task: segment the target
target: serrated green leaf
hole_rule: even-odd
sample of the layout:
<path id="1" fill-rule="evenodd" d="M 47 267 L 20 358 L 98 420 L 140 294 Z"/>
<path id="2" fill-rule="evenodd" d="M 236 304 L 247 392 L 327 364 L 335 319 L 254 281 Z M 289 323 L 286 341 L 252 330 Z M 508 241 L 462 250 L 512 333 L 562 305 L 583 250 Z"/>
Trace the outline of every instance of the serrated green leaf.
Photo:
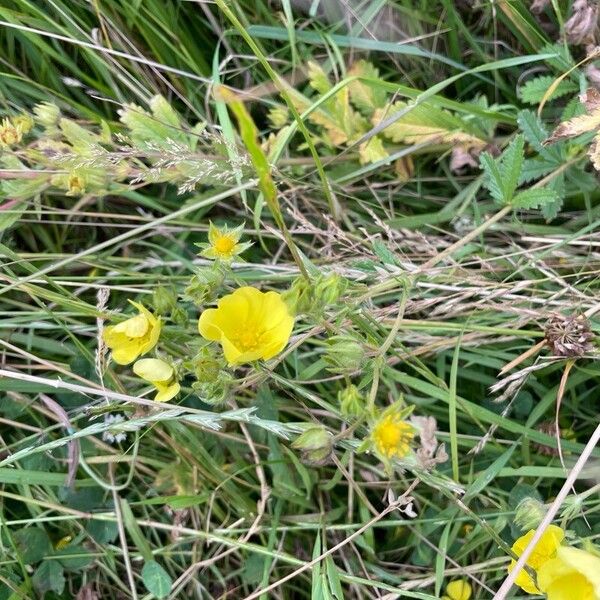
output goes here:
<path id="1" fill-rule="evenodd" d="M 485 175 L 484 185 L 490 191 L 491 197 L 502 204 L 505 200 L 501 175 L 497 162 L 489 153 L 485 152 L 480 155 L 480 163 Z"/>
<path id="2" fill-rule="evenodd" d="M 539 104 L 544 97 L 550 87 L 555 81 L 557 77 L 550 75 L 544 75 L 531 79 L 518 89 L 518 95 L 523 102 L 534 105 Z M 561 97 L 578 91 L 578 86 L 572 81 L 568 79 L 562 79 L 547 100 L 554 100 Z"/>
<path id="3" fill-rule="evenodd" d="M 144 585 L 149 592 L 153 594 L 157 598 L 161 599 L 168 596 L 172 587 L 172 579 L 166 571 L 160 564 L 153 560 L 145 562 L 141 574 Z"/>
<path id="4" fill-rule="evenodd" d="M 547 188 L 534 188 L 521 192 L 514 197 L 511 203 L 515 208 L 528 209 L 538 208 L 543 205 L 558 201 L 559 197 L 555 190 L 545 187 Z"/>
<path id="5" fill-rule="evenodd" d="M 556 163 L 554 162 L 539 158 L 529 159 L 525 160 L 521 171 L 520 184 L 526 183 L 537 180 L 555 170 L 557 167 Z"/>
<path id="6" fill-rule="evenodd" d="M 552 147 L 544 146 L 543 143 L 548 137 L 548 133 L 539 117 L 532 110 L 524 110 L 519 112 L 517 119 L 518 124 L 527 142 L 541 155 L 549 160 L 557 161 L 558 163 L 562 162 L 561 150 L 559 146 Z"/>
<path id="7" fill-rule="evenodd" d="M 499 170 L 500 172 L 502 188 L 505 202 L 510 202 L 518 185 L 524 158 L 524 137 L 519 134 L 512 141 L 504 152 L 501 157 Z"/>

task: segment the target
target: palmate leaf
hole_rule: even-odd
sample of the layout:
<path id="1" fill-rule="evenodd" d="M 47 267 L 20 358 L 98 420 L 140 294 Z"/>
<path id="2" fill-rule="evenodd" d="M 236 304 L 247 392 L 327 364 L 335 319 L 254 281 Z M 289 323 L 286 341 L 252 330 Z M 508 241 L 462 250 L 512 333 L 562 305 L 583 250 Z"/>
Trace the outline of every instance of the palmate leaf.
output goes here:
<path id="1" fill-rule="evenodd" d="M 522 135 L 518 135 L 513 140 L 501 156 L 497 159 L 493 158 L 488 152 L 481 153 L 480 162 L 485 174 L 485 184 L 494 199 L 501 203 L 510 203 L 514 195 L 520 179 L 523 162 L 524 139 Z"/>

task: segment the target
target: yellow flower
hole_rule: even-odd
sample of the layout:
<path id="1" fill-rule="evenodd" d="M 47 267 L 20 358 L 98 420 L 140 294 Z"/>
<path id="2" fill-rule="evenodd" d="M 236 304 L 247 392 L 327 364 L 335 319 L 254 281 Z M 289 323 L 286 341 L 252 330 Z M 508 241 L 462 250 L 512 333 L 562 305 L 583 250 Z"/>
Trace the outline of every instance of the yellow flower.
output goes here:
<path id="1" fill-rule="evenodd" d="M 273 291 L 264 293 L 254 287 L 240 287 L 232 293 L 220 299 L 216 308 L 206 310 L 201 314 L 198 325 L 199 332 L 207 340 L 220 342 L 227 360 L 230 366 L 251 362 L 261 359 L 267 360 L 278 354 L 287 344 L 293 328 L 294 320 L 280 294 Z"/>
<path id="2" fill-rule="evenodd" d="M 238 243 L 243 232 L 244 224 L 241 225 L 231 230 L 228 229 L 227 225 L 221 228 L 216 227 L 211 221 L 209 226 L 208 237 L 209 244 L 197 244 L 202 250 L 200 255 L 213 260 L 230 261 L 251 246 L 251 243 Z"/>
<path id="3" fill-rule="evenodd" d="M 401 458 L 407 455 L 410 450 L 410 445 L 414 438 L 415 434 L 414 428 L 402 418 L 407 411 L 399 409 L 398 405 L 394 405 L 382 413 L 373 427 L 371 433 L 371 439 L 377 451 L 384 459 Z"/>
<path id="4" fill-rule="evenodd" d="M 463 579 L 464 580 L 456 580 L 449 583 L 446 588 L 446 594 L 448 595 L 442 597 L 442 600 L 470 600 L 472 593 L 472 588 L 468 581 Z"/>
<path id="5" fill-rule="evenodd" d="M 74 172 L 69 174 L 67 182 L 68 188 L 67 196 L 76 196 L 84 194 L 86 189 L 86 181 L 84 177 Z"/>
<path id="6" fill-rule="evenodd" d="M 537 580 L 540 590 L 546 594 L 547 600 L 600 600 L 600 558 L 586 551 L 566 546 L 558 547 L 555 558 L 544 563 L 538 572 Z"/>
<path id="7" fill-rule="evenodd" d="M 0 127 L 0 147 L 9 147 L 20 142 L 22 138 L 23 133 L 20 125 L 14 125 L 8 118 L 4 118 Z"/>
<path id="8" fill-rule="evenodd" d="M 161 321 L 151 313 L 141 304 L 128 300 L 138 310 L 139 314 L 113 326 L 106 327 L 103 332 L 103 340 L 111 350 L 113 359 L 117 364 L 125 365 L 130 363 L 140 356 L 150 351 L 157 343 L 161 329 Z"/>
<path id="9" fill-rule="evenodd" d="M 525 564 L 533 569 L 537 573 L 541 567 L 549 561 L 555 558 L 558 550 L 564 538 L 564 531 L 559 527 L 551 524 L 545 531 Z M 522 569 L 514 582 L 526 592 L 530 594 L 541 594 L 531 576 L 527 573 L 525 569 Z M 512 551 L 519 557 L 524 551 L 533 537 L 536 530 L 531 530 L 527 533 L 516 540 L 512 547 Z M 512 560 L 508 568 L 509 574 L 514 568 L 516 561 Z"/>
<path id="10" fill-rule="evenodd" d="M 157 392 L 154 398 L 155 402 L 167 402 L 176 396 L 180 390 L 180 385 L 176 380 L 174 368 L 164 361 L 159 359 L 140 359 L 134 364 L 133 369 L 134 373 L 157 388 Z"/>

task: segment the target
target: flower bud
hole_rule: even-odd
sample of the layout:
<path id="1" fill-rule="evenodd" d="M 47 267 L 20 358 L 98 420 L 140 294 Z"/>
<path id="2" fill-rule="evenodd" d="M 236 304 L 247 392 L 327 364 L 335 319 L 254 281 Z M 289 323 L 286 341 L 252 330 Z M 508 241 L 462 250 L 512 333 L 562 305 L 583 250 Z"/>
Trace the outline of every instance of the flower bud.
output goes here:
<path id="1" fill-rule="evenodd" d="M 365 352 L 362 344 L 353 338 L 346 336 L 334 336 L 328 340 L 328 347 L 324 358 L 328 365 L 331 372 L 344 373 L 348 374 L 359 370 L 363 365 L 365 358 Z"/>
<path id="2" fill-rule="evenodd" d="M 539 500 L 529 497 L 525 497 L 517 506 L 515 516 L 515 524 L 524 532 L 537 528 L 542 521 L 546 513 L 546 510 L 543 504 Z"/>
<path id="3" fill-rule="evenodd" d="M 301 451 L 304 462 L 314 466 L 320 466 L 326 464 L 330 459 L 333 449 L 333 435 L 322 426 L 311 426 L 300 435 L 290 446 Z"/>
<path id="4" fill-rule="evenodd" d="M 171 320 L 176 324 L 182 326 L 186 326 L 189 320 L 187 311 L 181 307 L 175 306 L 172 310 L 170 316 Z"/>
<path id="5" fill-rule="evenodd" d="M 192 302 L 197 306 L 201 306 L 211 299 L 216 291 L 222 284 L 224 280 L 224 275 L 221 270 L 213 268 L 201 268 L 192 277 L 189 284 L 184 291 L 184 298 Z"/>
<path id="6" fill-rule="evenodd" d="M 355 385 L 349 385 L 349 386 L 338 392 L 338 400 L 340 403 L 340 408 L 341 412 L 344 417 L 358 417 L 363 413 L 365 405 L 364 402 L 364 398 Z"/>
<path id="7" fill-rule="evenodd" d="M 202 383 L 213 383 L 218 379 L 221 369 L 222 363 L 217 358 L 210 348 L 204 347 L 199 352 L 189 363 L 189 367 L 194 373 L 198 381 Z"/>
<path id="8" fill-rule="evenodd" d="M 321 277 L 315 282 L 314 291 L 315 300 L 324 308 L 329 305 L 334 304 L 346 290 L 348 282 L 346 279 L 335 273 L 331 273 Z"/>
<path id="9" fill-rule="evenodd" d="M 231 374 L 225 371 L 219 371 L 216 380 L 209 382 L 205 382 L 197 381 L 192 384 L 192 388 L 196 390 L 201 400 L 206 403 L 212 405 L 216 405 L 224 403 L 230 396 L 233 383 L 233 378 Z"/>
<path id="10" fill-rule="evenodd" d="M 273 127 L 279 129 L 285 126 L 289 121 L 289 114 L 287 108 L 283 106 L 278 106 L 273 108 L 269 111 L 268 116 L 270 122 Z"/>
<path id="11" fill-rule="evenodd" d="M 310 312 L 312 304 L 312 289 L 310 281 L 303 277 L 299 277 L 294 281 L 289 289 L 283 295 L 284 302 L 286 303 L 291 314 L 295 315 Z"/>
<path id="12" fill-rule="evenodd" d="M 173 289 L 163 286 L 159 286 L 154 289 L 152 303 L 155 313 L 159 315 L 165 315 L 175 308 L 177 301 L 177 296 Z"/>
<path id="13" fill-rule="evenodd" d="M 55 104 L 44 102 L 40 104 L 37 104 L 34 108 L 34 114 L 37 122 L 46 128 L 50 127 L 54 127 L 57 125 L 60 114 L 59 108 Z"/>

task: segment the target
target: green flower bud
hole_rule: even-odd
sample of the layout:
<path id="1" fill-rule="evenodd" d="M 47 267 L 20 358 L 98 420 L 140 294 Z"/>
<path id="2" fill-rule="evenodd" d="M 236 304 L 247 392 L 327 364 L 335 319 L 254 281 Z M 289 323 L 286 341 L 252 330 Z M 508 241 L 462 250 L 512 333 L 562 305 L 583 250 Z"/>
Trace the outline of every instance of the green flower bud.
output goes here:
<path id="1" fill-rule="evenodd" d="M 274 128 L 279 129 L 285 126 L 289 121 L 289 115 L 287 107 L 283 106 L 278 106 L 271 109 L 268 114 L 269 121 Z"/>
<path id="2" fill-rule="evenodd" d="M 334 336 L 328 340 L 328 347 L 324 358 L 328 365 L 330 371 L 344 374 L 348 374 L 359 370 L 363 367 L 365 358 L 365 351 L 362 344 L 353 338 L 346 336 Z"/>
<path id="3" fill-rule="evenodd" d="M 181 307 L 175 306 L 172 310 L 170 316 L 171 320 L 176 324 L 182 326 L 186 326 L 189 321 L 189 317 L 187 311 Z"/>
<path id="4" fill-rule="evenodd" d="M 310 281 L 303 277 L 296 279 L 293 283 L 289 291 L 285 294 L 285 299 L 291 311 L 295 314 L 309 314 L 315 317 L 320 317 L 324 310 L 330 305 L 336 303 L 347 288 L 348 281 L 339 275 L 334 273 L 326 275 L 321 275 Z"/>
<path id="5" fill-rule="evenodd" d="M 338 392 L 338 400 L 340 403 L 340 408 L 341 412 L 344 417 L 357 417 L 361 415 L 365 408 L 364 398 L 355 385 L 349 385 L 349 386 Z"/>
<path id="6" fill-rule="evenodd" d="M 173 289 L 163 286 L 159 286 L 154 289 L 152 303 L 153 308 L 154 306 L 154 312 L 159 315 L 165 315 L 175 308 L 177 301 L 177 295 Z"/>
<path id="7" fill-rule="evenodd" d="M 543 504 L 539 500 L 529 497 L 525 497 L 517 506 L 515 514 L 515 524 L 524 532 L 537 528 L 546 514 L 546 510 Z"/>
<path id="8" fill-rule="evenodd" d="M 289 289 L 283 294 L 283 298 L 289 309 L 291 314 L 303 314 L 309 312 L 312 305 L 312 290 L 310 282 L 305 277 L 299 277 L 294 281 Z"/>
<path id="9" fill-rule="evenodd" d="M 193 302 L 196 306 L 201 306 L 211 299 L 216 291 L 222 284 L 224 280 L 224 275 L 221 270 L 213 268 L 204 268 L 199 270 L 192 277 L 189 284 L 184 291 L 184 299 Z"/>
<path id="10" fill-rule="evenodd" d="M 337 302 L 340 297 L 345 291 L 347 287 L 348 281 L 344 278 L 337 274 L 333 273 L 320 278 L 315 284 L 314 292 L 315 300 L 324 308 Z"/>
<path id="11" fill-rule="evenodd" d="M 55 104 L 44 102 L 40 104 L 37 104 L 34 108 L 34 114 L 37 122 L 47 128 L 56 126 L 60 115 L 60 110 Z"/>
<path id="12" fill-rule="evenodd" d="M 192 384 L 192 388 L 196 390 L 201 400 L 207 404 L 216 405 L 226 402 L 230 396 L 234 380 L 231 374 L 225 371 L 220 371 L 216 380 L 208 383 L 197 381 Z"/>
<path id="13" fill-rule="evenodd" d="M 213 383 L 217 381 L 222 367 L 222 361 L 218 359 L 211 349 L 204 346 L 189 364 L 190 369 L 193 371 L 198 381 L 202 383 Z"/>
<path id="14" fill-rule="evenodd" d="M 330 459 L 333 449 L 333 435 L 322 426 L 311 426 L 298 437 L 290 446 L 301 451 L 304 462 L 314 466 L 320 466 L 326 464 Z"/>

